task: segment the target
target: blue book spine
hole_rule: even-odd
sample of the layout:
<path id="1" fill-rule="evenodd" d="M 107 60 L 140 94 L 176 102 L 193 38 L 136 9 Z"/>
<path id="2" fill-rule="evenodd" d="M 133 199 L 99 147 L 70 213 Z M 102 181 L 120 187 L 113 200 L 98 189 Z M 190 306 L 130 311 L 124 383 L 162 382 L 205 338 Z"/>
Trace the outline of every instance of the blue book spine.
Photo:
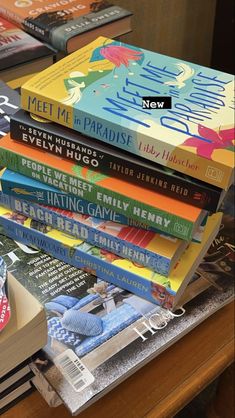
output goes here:
<path id="1" fill-rule="evenodd" d="M 124 215 L 117 213 L 113 210 L 80 198 L 74 195 L 70 195 L 53 187 L 7 169 L 3 169 L 0 173 L 0 188 L 4 194 L 11 195 L 20 199 L 26 199 L 29 201 L 61 209 L 88 215 L 94 217 L 127 225 L 145 229 L 155 232 L 159 232 L 156 228 L 147 226 L 141 222 L 138 222 L 129 218 Z"/>
<path id="2" fill-rule="evenodd" d="M 104 232 L 106 225 L 106 230 L 111 230 L 116 227 L 121 233 L 122 225 L 104 221 L 97 218 L 91 217 L 86 222 L 82 222 L 82 217 L 73 213 L 64 211 L 57 211 L 47 207 L 34 203 L 32 203 L 6 195 L 0 192 L 0 204 L 35 220 L 43 223 L 72 236 L 79 239 L 84 240 L 90 244 L 99 247 L 144 266 L 145 266 L 162 275 L 168 276 L 171 266 L 171 259 L 156 252 L 152 251 L 147 248 L 141 247 L 120 237 Z M 143 239 L 145 234 L 151 234 L 151 242 L 155 235 L 151 232 L 143 231 L 141 235 Z M 136 228 L 128 228 L 132 234 L 140 231 Z M 168 236 L 165 239 L 164 245 L 167 245 Z M 104 230 L 98 228 L 99 226 L 104 227 Z M 164 239 L 159 236 L 158 240 Z M 161 243 L 159 245 L 161 249 Z"/>
<path id="3" fill-rule="evenodd" d="M 125 269 L 116 264 L 111 261 L 106 261 L 100 258 L 96 253 L 95 248 L 88 244 L 82 242 L 78 243 L 74 238 L 75 245 L 63 243 L 61 239 L 57 239 L 38 230 L 39 226 L 35 226 L 35 230 L 31 220 L 30 228 L 26 226 L 1 215 L 0 218 L 0 233 L 9 237 L 21 243 L 44 251 L 50 255 L 62 261 L 80 269 L 87 271 L 95 275 L 101 279 L 127 290 L 154 303 L 161 305 L 165 307 L 172 308 L 174 302 L 174 298 L 176 294 L 167 284 L 167 278 L 164 283 L 158 284 L 156 282 Z M 156 285 L 164 291 L 164 298 L 155 298 L 156 290 Z"/>

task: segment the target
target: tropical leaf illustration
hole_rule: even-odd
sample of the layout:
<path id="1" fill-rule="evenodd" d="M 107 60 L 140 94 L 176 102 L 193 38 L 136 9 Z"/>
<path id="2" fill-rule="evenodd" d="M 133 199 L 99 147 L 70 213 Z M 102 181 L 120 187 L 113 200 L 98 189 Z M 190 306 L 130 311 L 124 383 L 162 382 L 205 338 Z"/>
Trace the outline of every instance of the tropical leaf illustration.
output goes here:
<path id="1" fill-rule="evenodd" d="M 187 138 L 182 145 L 195 147 L 196 149 L 197 155 L 210 159 L 211 159 L 213 151 L 217 149 L 229 149 L 234 150 L 233 146 L 233 142 L 235 138 L 234 130 L 233 128 L 229 129 L 225 129 L 221 128 L 217 131 L 213 129 L 206 127 L 202 125 L 198 125 L 198 133 L 203 139 L 193 137 Z"/>

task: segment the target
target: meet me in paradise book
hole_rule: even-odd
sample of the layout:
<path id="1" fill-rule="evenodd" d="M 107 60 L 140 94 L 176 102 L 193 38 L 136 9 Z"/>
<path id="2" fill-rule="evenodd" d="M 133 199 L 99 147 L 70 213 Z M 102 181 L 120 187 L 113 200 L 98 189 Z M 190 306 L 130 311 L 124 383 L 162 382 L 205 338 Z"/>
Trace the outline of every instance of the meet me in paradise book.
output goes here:
<path id="1" fill-rule="evenodd" d="M 177 304 L 193 273 L 211 244 L 217 233 L 221 222 L 222 213 L 213 214 L 208 218 L 201 243 L 194 242 L 192 241 L 170 273 L 168 277 L 159 274 L 148 268 L 100 248 L 60 231 L 52 229 L 45 224 L 36 222 L 25 216 L 11 210 L 2 206 L 0 208 L 0 229 L 1 233 L 23 244 L 32 246 L 42 250 L 54 257 L 83 270 L 87 271 L 101 279 L 132 292 L 139 296 L 169 309 L 173 309 Z"/>
<path id="2" fill-rule="evenodd" d="M 77 414 L 175 342 L 208 317 L 233 299 L 234 295 L 233 269 L 234 265 L 234 247 L 231 226 L 233 219 L 231 203 L 226 208 L 219 233 L 187 287 L 184 293 L 183 309 L 178 309 L 175 313 L 156 305 L 67 264 L 40 251 L 0 234 L 0 254 L 4 259 L 9 270 L 21 284 L 27 288 L 44 306 L 47 312 L 48 334 L 48 343 L 31 364 L 34 373 L 43 375 L 56 391 L 72 414 Z M 71 367 L 76 373 L 71 373 Z"/>
<path id="3" fill-rule="evenodd" d="M 11 117 L 10 126 L 11 138 L 33 147 L 40 149 L 52 154 L 56 155 L 83 166 L 102 171 L 105 174 L 126 180 L 165 195 L 203 209 L 213 212 L 217 211 L 225 192 L 224 190 L 193 178 L 164 166 L 146 160 L 139 156 L 138 157 L 107 143 L 105 144 L 71 129 L 57 124 L 21 109 Z"/>
<path id="4" fill-rule="evenodd" d="M 112 37 L 116 37 L 131 31 L 131 19 L 132 13 L 124 8 L 111 4 L 106 0 L 62 0 L 54 2 L 50 0 L 36 1 L 24 1 L 2 0 L 0 6 L 0 12 L 5 18 L 10 20 L 34 36 L 51 45 L 58 50 L 66 53 L 70 53 L 76 50 L 80 47 L 93 40 L 100 35 Z"/>
<path id="5" fill-rule="evenodd" d="M 232 182 L 234 167 L 234 76 L 178 59 L 162 55 L 103 37 L 100 37 L 91 43 L 38 74 L 22 86 L 22 107 L 26 110 L 132 153 L 226 190 Z M 144 105 L 146 97 L 154 98 L 161 97 L 170 97 L 172 101 L 171 109 L 149 108 Z"/>
<path id="6" fill-rule="evenodd" d="M 73 194 L 81 198 L 113 210 L 126 216 L 138 222 L 142 222 L 152 227 L 156 228 L 160 231 L 184 240 L 190 241 L 205 215 L 205 211 L 201 209 L 174 199 L 146 189 L 144 192 L 142 187 L 114 177 L 111 177 L 100 172 L 84 167 L 78 165 L 54 155 L 49 154 L 44 151 L 31 148 L 24 144 L 22 144 L 11 139 L 10 134 L 4 137 L 0 143 L 0 156 L 1 166 L 38 180 L 49 185 L 54 186 L 70 194 Z"/>

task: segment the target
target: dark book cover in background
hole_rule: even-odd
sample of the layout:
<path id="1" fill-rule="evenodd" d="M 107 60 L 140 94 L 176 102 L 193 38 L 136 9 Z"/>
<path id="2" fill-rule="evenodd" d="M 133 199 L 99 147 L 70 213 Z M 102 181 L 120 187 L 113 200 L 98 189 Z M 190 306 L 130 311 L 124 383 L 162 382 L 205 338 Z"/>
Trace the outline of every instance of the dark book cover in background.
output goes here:
<path id="1" fill-rule="evenodd" d="M 76 414 L 96 400 L 168 347 L 204 320 L 233 299 L 234 289 L 233 279 L 234 265 L 234 247 L 231 226 L 234 220 L 232 203 L 234 190 L 231 189 L 223 205 L 224 215 L 220 232 L 189 284 L 192 288 L 196 284 L 204 292 L 184 305 L 185 311 L 181 309 L 172 314 L 169 310 L 163 309 L 115 286 L 109 284 L 51 257 L 40 251 L 26 246 L 0 235 L 0 254 L 7 263 L 9 271 L 35 296 L 43 303 L 47 311 L 48 331 L 48 344 L 35 360 L 32 367 L 40 370 L 65 403 L 71 413 Z"/>
<path id="2" fill-rule="evenodd" d="M 0 15 L 0 71 L 9 68 L 35 60 L 41 57 L 44 57 L 52 55 L 56 52 L 54 51 L 19 28 L 10 22 L 4 19 Z"/>
<path id="3" fill-rule="evenodd" d="M 8 133 L 10 129 L 10 118 L 20 107 L 20 95 L 14 90 L 7 86 L 4 82 L 0 80 L 0 139 Z M 0 50 L 0 62 L 1 60 L 1 48 Z"/>
<path id="4" fill-rule="evenodd" d="M 173 198 L 213 212 L 217 210 L 222 197 L 224 196 L 224 191 L 221 189 L 193 178 L 157 164 L 149 163 L 144 159 L 140 157 L 136 158 L 132 155 L 108 144 L 103 145 L 98 141 L 67 128 L 34 115 L 28 113 L 21 109 L 11 119 L 11 137 L 16 140 L 28 145 L 62 157 L 68 160 L 90 168 L 107 174 L 131 182 Z"/>

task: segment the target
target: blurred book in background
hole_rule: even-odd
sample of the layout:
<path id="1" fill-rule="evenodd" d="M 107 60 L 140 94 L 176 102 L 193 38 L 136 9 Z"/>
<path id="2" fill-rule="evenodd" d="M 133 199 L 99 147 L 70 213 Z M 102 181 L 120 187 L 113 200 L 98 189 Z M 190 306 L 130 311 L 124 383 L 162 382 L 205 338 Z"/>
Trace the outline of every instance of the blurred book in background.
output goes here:
<path id="1" fill-rule="evenodd" d="M 8 82 L 14 81 L 11 87 L 16 88 L 20 86 L 22 81 L 22 77 L 24 77 L 23 81 L 27 81 L 27 76 L 31 77 L 32 74 L 42 70 L 51 65 L 56 51 L 34 38 L 22 30 L 0 16 L 0 77 L 3 81 Z"/>

